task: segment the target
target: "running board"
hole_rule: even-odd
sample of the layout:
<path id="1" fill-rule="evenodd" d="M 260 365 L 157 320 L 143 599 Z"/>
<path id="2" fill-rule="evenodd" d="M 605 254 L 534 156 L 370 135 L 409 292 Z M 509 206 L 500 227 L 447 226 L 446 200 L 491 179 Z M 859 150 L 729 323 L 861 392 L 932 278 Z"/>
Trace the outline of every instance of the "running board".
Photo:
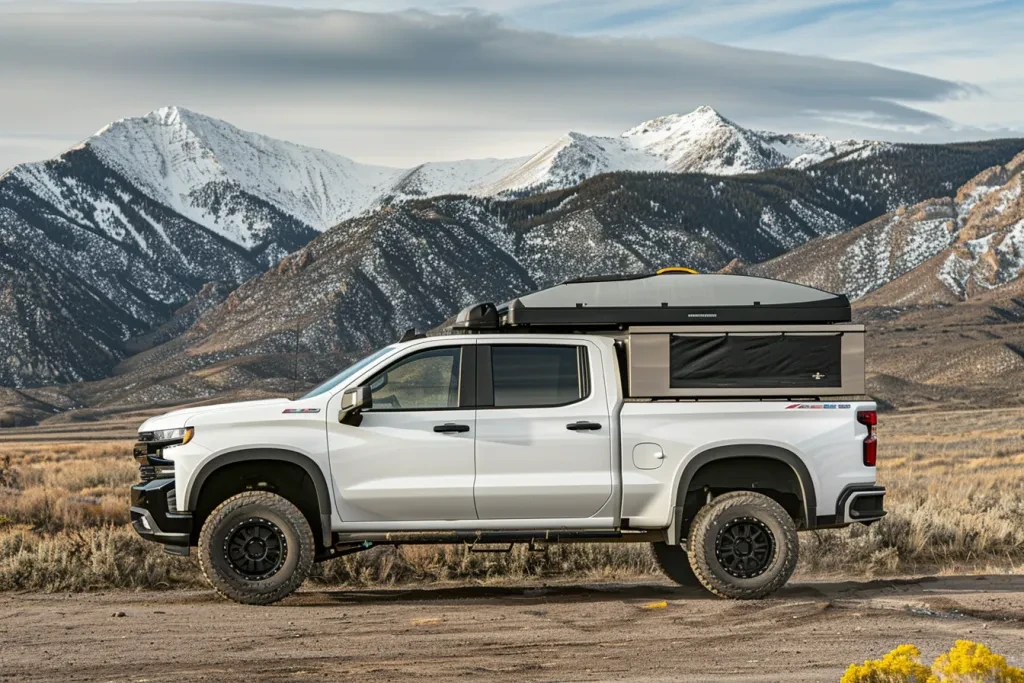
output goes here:
<path id="1" fill-rule="evenodd" d="M 392 545 L 415 544 L 466 544 L 470 545 L 528 543 L 534 546 L 559 543 L 642 542 L 656 542 L 664 539 L 662 531 L 580 530 L 524 530 L 520 531 L 433 531 L 334 533 L 334 545 L 350 545 L 356 543 L 364 543 Z"/>

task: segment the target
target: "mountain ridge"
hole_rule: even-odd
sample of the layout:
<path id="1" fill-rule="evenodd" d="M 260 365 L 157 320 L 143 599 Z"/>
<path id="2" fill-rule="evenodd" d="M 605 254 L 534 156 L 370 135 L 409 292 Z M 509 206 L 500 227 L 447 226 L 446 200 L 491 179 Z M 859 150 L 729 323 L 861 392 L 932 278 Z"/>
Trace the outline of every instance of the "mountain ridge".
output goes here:
<path id="1" fill-rule="evenodd" d="M 184 368 L 241 354 L 276 353 L 287 346 L 275 338 L 307 330 L 306 349 L 342 354 L 382 340 L 412 324 L 431 327 L 469 297 L 510 294 L 601 269 L 631 273 L 677 263 L 716 270 L 735 258 L 763 262 L 816 238 L 846 231 L 900 206 L 955 191 L 965 181 L 1022 149 L 1024 140 L 925 146 L 833 141 L 809 134 L 770 134 L 742 129 L 710 108 L 650 120 L 614 139 L 572 134 L 554 143 L 532 167 L 522 159 L 433 162 L 410 169 L 372 170 L 347 198 L 332 195 L 333 182 L 361 172 L 359 162 L 254 134 L 181 108 L 167 108 L 138 119 L 123 119 L 54 160 L 19 166 L 0 177 L 0 350 L 0 386 L 23 387 L 103 378 L 135 367 L 145 358 L 169 359 L 177 345 L 217 326 L 236 333 L 189 346 Z M 276 312 L 276 319 L 260 320 L 260 302 L 253 303 L 250 322 L 223 313 L 243 311 L 241 285 L 258 277 L 320 267 L 310 241 L 330 233 L 338 268 L 350 268 L 344 288 L 304 290 L 309 302 L 328 295 L 331 310 L 305 322 L 293 314 L 309 303 L 298 298 Z M 712 164 L 722 175 L 662 170 L 671 163 Z M 322 231 L 322 223 L 351 212 L 355 195 L 369 208 Z M 451 193 L 472 183 L 492 183 L 487 191 Z M 641 163 L 659 170 L 645 172 L 608 170 Z M 351 345 L 323 343 L 330 335 L 352 339 Z M 482 258 L 466 252 L 464 244 L 480 244 Z M 427 274 L 438 268 L 448 273 L 433 281 Z M 640 161 L 618 162 L 642 150 Z M 511 167 L 525 172 L 508 182 Z M 493 273 L 479 259 L 494 259 Z M 772 168 L 746 173 L 759 164 Z"/>

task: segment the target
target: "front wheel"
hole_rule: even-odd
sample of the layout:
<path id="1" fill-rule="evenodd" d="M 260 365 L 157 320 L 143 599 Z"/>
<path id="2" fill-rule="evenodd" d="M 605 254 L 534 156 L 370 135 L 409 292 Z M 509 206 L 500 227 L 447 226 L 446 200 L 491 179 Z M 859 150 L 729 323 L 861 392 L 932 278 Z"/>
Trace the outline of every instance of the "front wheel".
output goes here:
<path id="1" fill-rule="evenodd" d="M 309 574 L 315 554 L 315 543 L 310 525 L 300 510 L 285 498 L 267 491 L 247 491 L 227 499 L 212 512 L 203 525 L 199 541 L 199 562 L 204 575 L 215 590 L 224 597 L 244 604 L 265 605 L 279 601 L 296 590 Z"/>
<path id="2" fill-rule="evenodd" d="M 711 592 L 722 597 L 738 599 L 755 599 L 764 597 L 780 588 L 788 581 L 796 567 L 798 556 L 798 540 L 794 521 L 780 504 L 765 495 L 748 491 L 738 491 L 721 495 L 699 510 L 691 525 L 687 545 L 690 564 L 697 579 Z"/>

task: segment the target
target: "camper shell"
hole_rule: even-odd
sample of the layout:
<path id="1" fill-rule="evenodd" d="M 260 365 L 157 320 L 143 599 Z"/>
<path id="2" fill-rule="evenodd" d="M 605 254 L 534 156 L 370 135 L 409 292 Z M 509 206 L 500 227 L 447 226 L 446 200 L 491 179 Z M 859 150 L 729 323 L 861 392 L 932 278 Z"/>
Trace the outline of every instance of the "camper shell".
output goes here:
<path id="1" fill-rule="evenodd" d="M 518 298 L 504 304 L 480 303 L 462 310 L 452 325 L 452 332 L 553 332 L 609 335 L 615 337 L 624 358 L 628 399 L 777 397 L 781 398 L 854 396 L 864 394 L 864 325 L 853 324 L 848 297 L 789 282 L 741 275 L 670 272 L 652 275 L 595 277 L 574 280 Z"/>

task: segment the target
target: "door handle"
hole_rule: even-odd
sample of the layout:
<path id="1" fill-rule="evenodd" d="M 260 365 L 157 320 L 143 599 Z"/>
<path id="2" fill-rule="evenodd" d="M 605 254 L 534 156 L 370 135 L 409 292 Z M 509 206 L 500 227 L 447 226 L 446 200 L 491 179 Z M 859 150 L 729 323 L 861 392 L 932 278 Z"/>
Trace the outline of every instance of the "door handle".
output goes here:
<path id="1" fill-rule="evenodd" d="M 450 423 L 446 423 L 442 425 L 436 425 L 433 427 L 433 431 L 439 433 L 462 433 L 471 431 L 469 425 Z"/>
<path id="2" fill-rule="evenodd" d="M 574 431 L 588 431 L 599 430 L 602 428 L 602 424 L 586 421 L 577 421 L 577 422 L 566 424 L 566 429 Z"/>

